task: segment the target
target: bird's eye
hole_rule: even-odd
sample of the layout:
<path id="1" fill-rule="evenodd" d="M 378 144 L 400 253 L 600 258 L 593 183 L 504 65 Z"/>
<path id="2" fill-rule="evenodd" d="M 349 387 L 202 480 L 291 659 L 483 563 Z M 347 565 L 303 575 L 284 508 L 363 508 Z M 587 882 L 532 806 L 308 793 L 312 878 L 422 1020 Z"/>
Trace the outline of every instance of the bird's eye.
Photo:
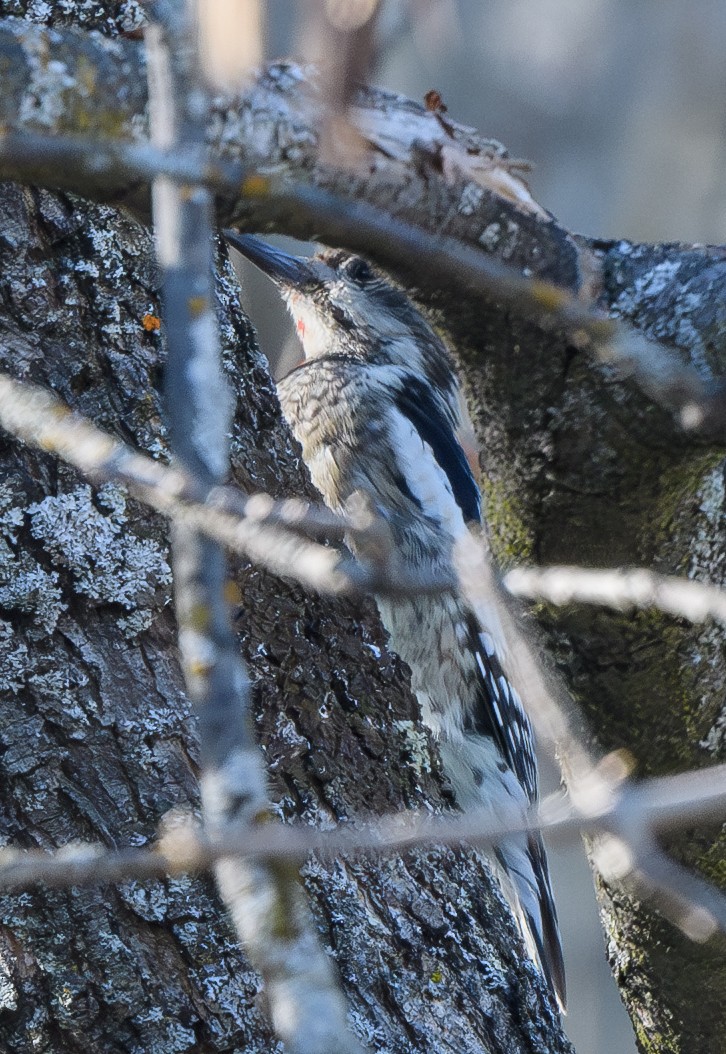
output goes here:
<path id="1" fill-rule="evenodd" d="M 364 283 L 370 280 L 373 276 L 372 272 L 366 261 L 357 257 L 353 257 L 345 268 L 348 277 L 357 282 Z"/>
<path id="2" fill-rule="evenodd" d="M 331 301 L 330 308 L 331 314 L 336 323 L 342 328 L 346 330 L 351 330 L 355 327 L 353 321 L 348 315 L 344 309 L 339 305 Z"/>

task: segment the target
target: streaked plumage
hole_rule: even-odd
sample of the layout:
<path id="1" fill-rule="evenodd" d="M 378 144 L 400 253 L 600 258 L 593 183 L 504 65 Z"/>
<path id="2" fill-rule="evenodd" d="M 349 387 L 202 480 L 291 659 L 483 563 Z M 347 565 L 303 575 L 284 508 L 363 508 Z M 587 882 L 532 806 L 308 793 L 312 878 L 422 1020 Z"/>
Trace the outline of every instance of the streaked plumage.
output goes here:
<path id="1" fill-rule="evenodd" d="M 277 385 L 282 408 L 300 444 L 314 482 L 332 508 L 342 510 L 355 491 L 367 492 L 388 522 L 399 555 L 418 570 L 445 571 L 451 567 L 455 540 L 480 518 L 480 494 L 455 432 L 459 425 L 458 385 L 449 354 L 432 329 L 402 293 L 376 275 L 363 260 L 331 249 L 308 261 L 285 255 L 254 238 L 229 234 L 231 243 L 268 273 L 280 287 L 294 317 L 307 359 Z M 423 719 L 438 741 L 444 769 L 462 809 L 485 804 L 497 809 L 528 808 L 538 797 L 537 770 L 531 726 L 517 694 L 505 679 L 494 625 L 485 627 L 462 593 L 447 592 L 439 595 L 376 600 L 394 649 L 411 669 L 412 686 L 421 706 Z M 512 886 L 524 932 L 562 1006 L 565 999 L 564 966 L 545 853 L 539 835 L 510 837 L 495 852 Z"/>

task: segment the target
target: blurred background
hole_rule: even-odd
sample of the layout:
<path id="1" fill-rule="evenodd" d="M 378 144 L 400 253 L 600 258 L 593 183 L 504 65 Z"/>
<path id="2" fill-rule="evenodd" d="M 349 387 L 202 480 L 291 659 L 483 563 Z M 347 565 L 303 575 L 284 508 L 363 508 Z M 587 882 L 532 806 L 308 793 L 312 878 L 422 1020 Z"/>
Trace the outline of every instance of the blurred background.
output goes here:
<path id="1" fill-rule="evenodd" d="M 571 230 L 598 238 L 719 243 L 726 241 L 726 61 L 726 2 L 716 0 L 381 0 L 368 80 L 418 100 L 432 87 L 440 92 L 452 118 L 502 142 L 513 156 L 533 162 L 529 183 L 535 197 Z M 579 1054 L 630 1054 L 635 1051 L 634 1037 L 607 966 L 589 870 L 581 847 L 550 853 L 565 940 L 570 1002 L 566 1026 Z M 320 35 L 314 31 L 315 19 L 346 8 L 346 0 L 258 0 L 261 57 L 320 58 Z M 244 270 L 245 304 L 257 325 L 262 346 L 279 377 L 300 355 L 275 290 L 252 270 Z"/>
<path id="2" fill-rule="evenodd" d="M 726 4 L 718 0 L 382 0 L 373 81 L 421 101 L 427 89 L 438 88 L 453 118 L 501 141 L 513 155 L 533 162 L 531 186 L 537 199 L 573 231 L 598 237 L 721 243 L 726 240 L 726 188 L 723 177 L 726 158 Z M 271 57 L 300 53 L 300 45 L 314 47 L 305 31 L 315 0 L 267 0 L 266 54 Z"/>

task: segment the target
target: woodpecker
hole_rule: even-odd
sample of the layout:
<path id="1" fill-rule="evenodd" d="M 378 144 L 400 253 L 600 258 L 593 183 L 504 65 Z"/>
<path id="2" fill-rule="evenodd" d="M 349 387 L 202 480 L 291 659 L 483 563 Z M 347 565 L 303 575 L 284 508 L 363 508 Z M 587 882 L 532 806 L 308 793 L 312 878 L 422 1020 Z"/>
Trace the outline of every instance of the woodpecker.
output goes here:
<path id="1" fill-rule="evenodd" d="M 341 512 L 355 492 L 366 492 L 387 521 L 400 558 L 415 571 L 451 572 L 456 539 L 481 520 L 480 492 L 456 433 L 461 424 L 458 382 L 450 352 L 404 293 L 379 276 L 362 258 L 330 248 L 309 259 L 288 255 L 254 236 L 227 231 L 227 241 L 277 283 L 295 322 L 306 360 L 277 384 L 282 410 L 299 442 L 313 481 L 330 507 Z M 393 648 L 411 669 L 411 682 L 425 722 L 437 740 L 444 770 L 461 809 L 485 805 L 495 810 L 529 809 L 538 799 L 538 773 L 531 725 L 518 695 L 506 678 L 496 624 L 485 625 L 461 592 L 451 591 L 431 596 L 375 598 Z M 566 996 L 563 957 L 544 844 L 537 833 L 506 837 L 494 850 L 526 941 L 563 1010 Z"/>

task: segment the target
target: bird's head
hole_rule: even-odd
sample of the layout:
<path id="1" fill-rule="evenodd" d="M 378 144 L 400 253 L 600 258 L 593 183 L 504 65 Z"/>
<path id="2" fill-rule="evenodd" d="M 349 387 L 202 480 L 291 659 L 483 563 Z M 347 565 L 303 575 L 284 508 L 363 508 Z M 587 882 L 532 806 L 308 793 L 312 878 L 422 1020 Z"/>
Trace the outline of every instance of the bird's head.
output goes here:
<path id="1" fill-rule="evenodd" d="M 342 250 L 325 249 L 309 259 L 285 253 L 254 236 L 225 231 L 229 243 L 271 278 L 279 287 L 293 317 L 306 359 L 342 354 L 375 364 L 400 366 L 422 375 L 446 398 L 455 396 L 457 385 L 450 354 L 429 324 L 400 289 L 384 279 L 362 258 Z"/>

